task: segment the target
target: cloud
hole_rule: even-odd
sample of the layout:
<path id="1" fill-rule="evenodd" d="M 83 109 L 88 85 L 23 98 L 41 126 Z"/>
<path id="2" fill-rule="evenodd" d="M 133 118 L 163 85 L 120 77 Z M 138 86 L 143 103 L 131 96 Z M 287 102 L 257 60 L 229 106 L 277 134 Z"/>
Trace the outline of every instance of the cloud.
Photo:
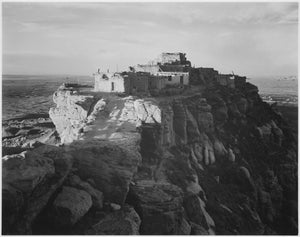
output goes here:
<path id="1" fill-rule="evenodd" d="M 66 64 L 65 70 L 80 70 L 89 72 L 93 66 L 122 64 L 125 69 L 129 65 L 150 60 L 162 51 L 185 51 L 195 64 L 203 65 L 220 66 L 222 70 L 226 72 L 226 67 L 233 69 L 246 61 L 251 65 L 251 70 L 257 70 L 259 59 L 263 58 L 268 67 L 276 70 L 275 66 L 282 62 L 293 64 L 296 60 L 293 51 L 297 52 L 298 3 L 229 3 L 187 2 L 155 3 L 151 2 L 135 3 L 48 3 L 34 2 L 36 3 L 3 3 L 3 53 L 7 55 L 13 55 L 15 65 L 23 63 L 34 68 L 34 63 L 28 64 L 26 60 L 32 60 L 46 70 L 48 66 L 42 67 L 42 64 L 51 64 L 53 69 L 56 59 L 61 65 Z M 15 67 L 12 62 L 11 68 Z M 288 53 L 285 48 L 289 48 Z M 23 59 L 18 61 L 18 57 Z M 62 65 L 60 70 L 64 70 Z"/>

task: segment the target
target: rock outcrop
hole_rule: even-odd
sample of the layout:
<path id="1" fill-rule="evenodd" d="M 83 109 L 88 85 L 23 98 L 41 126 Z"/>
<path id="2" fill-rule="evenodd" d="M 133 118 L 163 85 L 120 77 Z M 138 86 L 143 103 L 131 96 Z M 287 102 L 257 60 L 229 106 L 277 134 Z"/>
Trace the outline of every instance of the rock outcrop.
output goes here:
<path id="1" fill-rule="evenodd" d="M 72 167 L 72 157 L 61 148 L 46 145 L 19 155 L 6 157 L 3 158 L 3 208 L 3 216 L 5 216 L 3 223 L 3 233 L 12 234 L 29 234 L 33 232 L 31 228 L 33 222 L 47 204 L 50 199 L 55 192 L 62 184 Z"/>
<path id="2" fill-rule="evenodd" d="M 70 174 L 64 183 L 65 185 L 69 186 L 85 191 L 91 196 L 92 200 L 93 207 L 97 209 L 97 210 L 101 210 L 103 207 L 103 193 L 100 191 L 96 189 L 89 183 L 81 180 L 78 176 L 74 174 Z"/>
<path id="3" fill-rule="evenodd" d="M 147 234 L 162 235 L 166 234 L 169 235 L 173 234 L 178 235 L 190 234 L 190 229 L 189 225 L 184 218 L 184 211 L 182 207 L 183 198 L 181 190 L 176 186 L 166 183 L 157 183 L 152 181 L 144 180 L 132 185 L 130 193 L 128 196 L 127 202 L 134 206 L 138 213 L 142 217 L 141 230 L 140 228 L 141 234 Z"/>
<path id="4" fill-rule="evenodd" d="M 70 187 L 64 185 L 62 191 L 58 195 L 55 200 L 50 214 L 52 220 L 56 225 L 63 226 L 71 226 L 78 222 L 80 218 L 84 216 L 88 211 L 92 205 L 92 199 L 90 195 L 85 191 Z"/>
<path id="5" fill-rule="evenodd" d="M 51 108 L 49 112 L 50 117 L 56 127 L 56 129 L 60 136 L 62 143 L 66 144 L 78 139 L 83 128 L 86 120 L 91 110 L 92 105 L 97 101 L 92 95 L 79 95 L 77 90 L 73 88 L 66 87 L 63 85 L 53 94 L 53 100 L 56 105 L 56 108 Z"/>
<path id="6" fill-rule="evenodd" d="M 115 212 L 113 212 L 105 216 L 105 218 L 91 227 L 91 228 L 86 231 L 86 234 L 91 235 L 139 235 L 139 230 L 141 221 L 139 216 L 134 209 L 134 208 L 127 206 L 126 205 L 123 209 Z"/>
<path id="7" fill-rule="evenodd" d="M 297 213 L 290 211 L 297 207 L 297 145 L 283 118 L 259 98 L 257 87 L 248 83 L 244 83 L 235 88 L 229 88 L 211 84 L 208 88 L 194 88 L 180 95 L 150 98 L 91 93 L 87 95 L 72 88 L 61 87 L 54 95 L 55 108 L 50 109 L 50 115 L 60 137 L 62 147 L 45 146 L 37 143 L 18 155 L 7 156 L 3 157 L 3 202 L 5 218 L 3 228 L 5 234 L 155 234 L 159 235 L 208 234 L 294 234 L 298 232 Z M 16 131 L 5 131 L 8 136 Z"/>
<path id="8" fill-rule="evenodd" d="M 141 160 L 139 153 L 137 153 L 129 146 L 125 146 L 125 144 L 119 145 L 118 143 L 103 141 L 91 140 L 93 141 L 79 141 L 75 142 L 68 148 L 74 159 L 74 168 L 77 168 L 76 174 L 84 180 L 92 178 L 95 185 L 104 195 L 105 200 L 122 205 L 125 201 L 129 186 L 134 174 L 137 170 L 138 165 Z M 138 143 L 135 144 L 137 147 Z"/>

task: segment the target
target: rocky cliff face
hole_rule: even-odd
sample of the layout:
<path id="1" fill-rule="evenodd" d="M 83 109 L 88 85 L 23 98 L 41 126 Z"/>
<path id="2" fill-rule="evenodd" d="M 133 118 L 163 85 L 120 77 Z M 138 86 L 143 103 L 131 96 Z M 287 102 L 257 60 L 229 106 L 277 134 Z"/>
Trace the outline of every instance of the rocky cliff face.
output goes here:
<path id="1" fill-rule="evenodd" d="M 297 215 L 287 211 L 297 207 L 297 146 L 290 131 L 286 129 L 284 119 L 259 98 L 257 87 L 246 83 L 242 89 L 230 89 L 222 87 L 207 89 L 201 94 L 176 99 L 171 101 L 163 112 L 163 117 L 173 122 L 172 126 L 165 126 L 163 120 L 161 129 L 145 127 L 145 131 L 142 136 L 143 171 L 147 168 L 156 171 L 151 173 L 151 177 L 155 180 L 163 180 L 180 187 L 184 194 L 184 206 L 189 222 L 193 229 L 194 224 L 202 226 L 208 233 L 225 234 L 257 234 L 280 233 L 297 233 Z M 155 143 L 150 153 L 147 147 Z M 203 215 L 202 219 L 194 216 Z M 163 141 L 175 141 L 166 143 Z"/>
<path id="2" fill-rule="evenodd" d="M 62 143 L 67 144 L 71 143 L 73 141 L 78 139 L 82 130 L 85 121 L 90 113 L 90 109 L 95 102 L 96 102 L 96 98 L 90 95 L 79 95 L 77 90 L 73 88 L 67 88 L 63 85 L 53 94 L 53 100 L 56 105 L 56 108 L 51 108 L 49 112 L 50 117 L 55 125 L 56 129 L 60 136 Z"/>
<path id="3" fill-rule="evenodd" d="M 63 234 L 175 234 L 297 234 L 297 177 L 297 145 L 282 116 L 260 99 L 257 87 L 247 83 L 239 88 L 212 87 L 184 96 L 148 98 L 124 97 L 109 95 L 82 95 L 67 88 L 60 88 L 53 97 L 57 107 L 49 112 L 64 145 L 60 148 L 48 146 L 41 146 L 29 152 L 15 156 L 5 156 L 3 163 L 3 201 L 5 221 L 4 233 Z M 35 170 L 29 176 L 28 170 Z M 13 227 L 17 223 L 18 228 Z"/>

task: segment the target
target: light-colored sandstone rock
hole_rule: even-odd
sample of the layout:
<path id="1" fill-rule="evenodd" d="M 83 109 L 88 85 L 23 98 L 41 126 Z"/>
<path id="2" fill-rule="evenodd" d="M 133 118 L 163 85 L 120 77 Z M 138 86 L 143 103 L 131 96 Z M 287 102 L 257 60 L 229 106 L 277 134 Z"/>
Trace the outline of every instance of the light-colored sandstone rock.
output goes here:
<path id="1" fill-rule="evenodd" d="M 203 153 L 202 146 L 201 146 L 197 143 L 195 143 L 194 146 L 194 153 L 198 161 L 198 162 L 202 162 L 203 160 Z"/>
<path id="2" fill-rule="evenodd" d="M 209 153 L 207 145 L 206 147 L 205 145 L 203 154 L 204 158 L 204 161 L 205 165 L 209 165 L 210 162 L 209 157 Z"/>
<path id="3" fill-rule="evenodd" d="M 227 153 L 227 151 L 222 142 L 217 139 L 215 139 L 214 144 L 214 151 L 217 156 L 225 156 Z"/>
<path id="4" fill-rule="evenodd" d="M 152 100 L 139 99 L 134 101 L 134 107 L 137 114 L 138 119 L 145 123 L 161 123 L 161 111 L 157 104 Z"/>
<path id="5" fill-rule="evenodd" d="M 60 136 L 62 143 L 67 144 L 72 142 L 78 139 L 87 119 L 88 115 L 96 101 L 93 95 L 81 95 L 72 89 L 62 86 L 54 93 L 53 98 L 54 103 L 56 103 L 56 107 L 49 110 L 49 115 L 56 127 L 56 129 Z"/>
<path id="6" fill-rule="evenodd" d="M 235 155 L 232 149 L 230 147 L 228 150 L 228 160 L 232 162 L 235 162 Z"/>
<path id="7" fill-rule="evenodd" d="M 106 101 L 103 99 L 99 99 L 101 100 L 98 100 L 96 104 L 94 106 L 92 111 L 88 117 L 87 118 L 87 124 L 94 122 L 96 119 L 97 115 L 99 112 L 104 110 L 106 105 Z"/>
<path id="8" fill-rule="evenodd" d="M 115 211 L 116 211 L 121 209 L 121 206 L 115 203 L 110 203 L 111 208 Z"/>
<path id="9" fill-rule="evenodd" d="M 214 151 L 212 150 L 209 151 L 209 156 L 210 164 L 214 164 L 216 161 L 215 154 L 214 156 Z"/>

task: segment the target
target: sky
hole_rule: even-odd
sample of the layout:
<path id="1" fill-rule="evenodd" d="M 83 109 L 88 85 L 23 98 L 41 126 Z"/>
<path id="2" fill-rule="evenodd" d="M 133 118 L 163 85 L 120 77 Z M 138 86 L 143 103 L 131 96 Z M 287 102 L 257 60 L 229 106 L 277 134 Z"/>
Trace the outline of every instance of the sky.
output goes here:
<path id="1" fill-rule="evenodd" d="M 227 2 L 217 3 L 192 2 L 146 3 L 102 3 L 98 2 L 88 3 L 53 3 L 43 3 L 39 2 L 31 3 L 4 2 L 2 6 L 2 74 L 58 74 L 91 75 L 98 69 L 116 71 L 127 70 L 129 66 L 144 63 L 156 58 L 161 52 L 184 52 L 193 65 L 201 67 L 213 67 L 221 73 L 232 73 L 249 76 L 298 75 L 298 3 L 244 3 L 231 3 Z"/>

